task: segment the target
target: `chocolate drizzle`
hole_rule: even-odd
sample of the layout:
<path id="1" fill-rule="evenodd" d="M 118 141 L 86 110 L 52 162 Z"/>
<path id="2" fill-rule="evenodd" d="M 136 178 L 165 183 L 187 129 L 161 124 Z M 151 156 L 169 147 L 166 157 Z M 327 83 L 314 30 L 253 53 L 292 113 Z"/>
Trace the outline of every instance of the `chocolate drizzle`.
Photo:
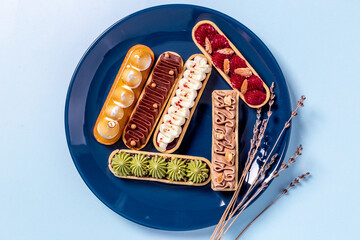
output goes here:
<path id="1" fill-rule="evenodd" d="M 139 99 L 139 103 L 132 115 L 125 128 L 124 139 L 126 144 L 134 148 L 141 148 L 146 142 L 154 126 L 162 108 L 178 75 L 180 73 L 182 66 L 182 62 L 181 57 L 170 53 L 163 53 L 160 57 L 154 68 L 151 81 L 146 85 L 141 99 Z M 130 128 L 132 124 L 135 124 L 135 129 Z"/>
<path id="2" fill-rule="evenodd" d="M 238 100 L 236 91 L 222 91 L 218 90 L 213 92 L 213 144 L 212 165 L 213 169 L 212 180 L 213 188 L 217 190 L 234 190 L 236 187 L 236 177 L 237 171 L 236 167 L 237 155 L 237 144 L 236 139 L 237 129 L 236 125 L 237 103 Z"/>

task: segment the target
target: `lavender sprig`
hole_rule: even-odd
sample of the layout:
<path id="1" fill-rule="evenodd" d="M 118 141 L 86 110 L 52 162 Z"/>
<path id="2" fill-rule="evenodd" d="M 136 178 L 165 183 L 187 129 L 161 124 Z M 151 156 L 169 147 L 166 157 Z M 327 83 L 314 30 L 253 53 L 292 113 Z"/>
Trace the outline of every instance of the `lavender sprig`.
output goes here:
<path id="1" fill-rule="evenodd" d="M 226 229 L 222 229 L 222 231 L 220 230 L 219 238 L 216 239 L 221 239 L 240 215 L 255 198 L 263 191 L 268 187 L 269 182 L 273 179 L 278 177 L 280 173 L 286 169 L 288 169 L 290 165 L 296 162 L 296 158 L 302 155 L 302 149 L 303 151 L 302 145 L 298 145 L 300 146 L 296 148 L 294 155 L 289 158 L 288 163 L 283 162 L 281 166 L 279 171 L 274 171 L 274 175 L 273 173 L 270 178 L 262 182 L 261 186 L 260 187 L 250 199 L 242 205 L 242 203 L 250 192 L 254 189 L 255 186 L 259 184 L 261 177 L 257 179 L 257 180 L 254 185 L 253 183 L 250 187 L 244 198 L 242 200 L 238 205 L 235 211 L 239 210 L 239 211 L 236 216 L 229 225 Z M 266 168 L 270 169 L 271 165 L 272 165 L 278 157 L 276 153 L 271 159 L 269 163 L 265 164 L 265 168 L 264 165 L 259 172 L 260 176 L 262 175 L 265 176 L 265 170 Z M 232 214 L 229 219 L 233 216 Z"/>
<path id="2" fill-rule="evenodd" d="M 250 226 L 266 211 L 278 200 L 284 195 L 287 194 L 290 189 L 294 187 L 301 182 L 299 181 L 302 180 L 303 180 L 310 175 L 310 171 L 306 173 L 301 175 L 294 179 L 295 180 L 291 182 L 288 187 L 283 189 L 278 197 L 270 204 L 259 214 L 250 222 L 238 236 L 236 239 L 237 240 L 241 237 Z"/>
<path id="3" fill-rule="evenodd" d="M 210 239 L 214 239 L 215 235 L 220 229 L 222 227 L 230 212 L 233 212 L 235 205 L 236 207 L 236 202 L 246 176 L 254 159 L 259 147 L 267 127 L 267 125 L 272 114 L 271 110 L 274 103 L 275 95 L 274 91 L 275 85 L 273 82 L 270 88 L 270 95 L 269 108 L 267 114 L 267 119 L 260 121 L 261 115 L 261 108 L 257 109 L 256 120 L 253 130 L 253 137 L 250 141 L 250 146 L 247 158 L 244 169 L 241 176 L 236 189 L 230 201 L 214 231 Z"/>
<path id="4" fill-rule="evenodd" d="M 264 163 L 247 192 L 245 194 L 240 203 L 234 208 L 240 189 L 247 174 L 254 158 L 260 145 L 262 139 L 267 126 L 268 122 L 263 120 L 261 123 L 260 130 L 256 133 L 258 133 L 257 137 L 253 137 L 251 142 L 251 146 L 242 176 L 241 175 L 240 183 L 233 196 L 230 202 L 213 233 L 210 239 L 221 239 L 224 234 L 225 234 L 237 217 L 233 220 L 229 227 L 225 230 L 226 225 L 228 224 L 230 220 L 239 209 L 242 208 L 241 213 L 246 207 L 243 203 L 247 198 L 250 193 L 253 189 L 259 182 L 258 180 L 263 170 L 262 169 L 266 167 L 270 157 L 284 132 L 290 127 L 292 119 L 297 116 L 299 107 L 304 107 L 305 96 L 301 96 L 301 98 L 297 102 L 297 106 L 292 112 L 289 118 L 285 123 L 283 128 Z M 271 92 L 271 100 L 274 100 L 275 96 L 273 89 L 273 83 L 270 90 Z M 299 152 L 297 148 L 297 153 L 294 155 L 301 155 L 302 148 L 300 145 Z M 287 168 L 289 164 L 284 164 L 280 170 L 281 171 Z M 272 178 L 278 177 L 278 173 L 275 171 Z M 271 112 L 271 107 L 274 102 L 275 101 L 271 101 L 271 106 L 269 106 L 269 112 Z M 259 127 L 258 121 L 255 123 L 256 129 Z M 271 113 L 268 113 L 268 119 L 271 115 Z M 258 191 L 254 194 L 256 195 L 260 192 Z M 248 201 L 250 203 L 253 198 Z M 266 126 L 262 129 L 261 126 Z M 256 148 L 255 152 L 252 151 Z M 291 160 L 292 163 L 295 160 Z"/>

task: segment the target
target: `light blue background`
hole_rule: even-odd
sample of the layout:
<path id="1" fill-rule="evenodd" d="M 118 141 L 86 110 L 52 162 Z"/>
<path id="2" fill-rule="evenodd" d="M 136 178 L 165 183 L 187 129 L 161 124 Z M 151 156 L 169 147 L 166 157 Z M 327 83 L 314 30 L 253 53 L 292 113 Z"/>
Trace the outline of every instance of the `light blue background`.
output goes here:
<path id="1" fill-rule="evenodd" d="M 0 239 L 208 239 L 214 227 L 188 232 L 171 232 L 155 230 L 132 223 L 111 211 L 94 196 L 82 180 L 72 161 L 66 144 L 64 126 L 64 106 L 67 89 L 73 72 L 83 53 L 99 34 L 115 22 L 129 14 L 144 8 L 171 2 L 138 0 L 124 1 L 75 1 L 71 0 L 43 1 L 22 1 L 0 0 L 0 127 Z M 296 176 L 309 170 L 313 176 L 284 197 L 256 222 L 247 232 L 243 239 L 357 239 L 360 209 L 359 205 L 358 180 L 359 165 L 358 148 L 359 122 L 360 14 L 360 1 L 291 1 L 285 0 L 267 1 L 182 1 L 216 9 L 231 16 L 247 26 L 264 41 L 280 64 L 288 84 L 293 102 L 302 94 L 307 95 L 306 106 L 294 122 L 289 151 L 289 156 L 298 144 L 302 143 L 304 147 L 303 155 L 296 164 L 272 184 L 269 188 L 238 220 L 225 239 L 233 239 L 249 221 L 267 205 Z"/>

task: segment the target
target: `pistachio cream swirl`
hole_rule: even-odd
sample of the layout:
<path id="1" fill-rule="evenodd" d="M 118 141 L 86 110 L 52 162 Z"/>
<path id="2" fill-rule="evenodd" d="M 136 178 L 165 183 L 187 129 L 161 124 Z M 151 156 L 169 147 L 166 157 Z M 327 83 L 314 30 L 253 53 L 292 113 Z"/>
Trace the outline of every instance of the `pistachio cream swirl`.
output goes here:
<path id="1" fill-rule="evenodd" d="M 167 163 L 165 159 L 163 157 L 159 156 L 153 156 L 149 161 L 148 170 L 149 168 L 149 176 L 153 177 L 154 178 L 164 178 L 166 174 L 167 167 Z"/>
<path id="2" fill-rule="evenodd" d="M 191 160 L 187 165 L 187 169 L 186 169 L 188 181 L 194 183 L 201 183 L 205 181 L 209 176 L 209 169 L 208 169 L 206 164 L 203 162 L 199 160 Z"/>
<path id="3" fill-rule="evenodd" d="M 111 166 L 116 175 L 121 176 L 128 176 L 130 173 L 130 164 L 133 158 L 129 153 L 124 152 L 120 152 L 114 156 L 111 162 Z"/>
<path id="4" fill-rule="evenodd" d="M 171 181 L 177 181 L 184 180 L 184 178 L 186 175 L 186 164 L 184 160 L 178 158 L 174 158 L 169 162 L 168 163 L 167 169 L 168 179 Z"/>
<path id="5" fill-rule="evenodd" d="M 146 156 L 142 154 L 136 154 L 133 158 L 130 166 L 131 172 L 134 176 L 138 177 L 142 177 L 146 175 L 148 171 L 147 165 L 148 167 L 149 158 Z"/>

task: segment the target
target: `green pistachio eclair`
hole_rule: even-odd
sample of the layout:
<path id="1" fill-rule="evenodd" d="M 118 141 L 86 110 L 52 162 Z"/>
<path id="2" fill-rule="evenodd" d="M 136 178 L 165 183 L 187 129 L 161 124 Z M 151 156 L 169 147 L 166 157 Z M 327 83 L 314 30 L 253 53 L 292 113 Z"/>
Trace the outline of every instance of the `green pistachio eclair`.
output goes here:
<path id="1" fill-rule="evenodd" d="M 138 177 L 142 177 L 146 175 L 148 170 L 148 166 L 149 158 L 146 156 L 142 154 L 136 154 L 133 158 L 130 166 L 131 172 L 134 176 Z"/>
<path id="2" fill-rule="evenodd" d="M 188 181 L 194 183 L 201 183 L 205 181 L 209 176 L 208 174 L 209 170 L 207 167 L 207 165 L 203 162 L 199 160 L 192 160 L 187 164 L 186 173 L 187 173 L 186 176 L 188 177 Z"/>
<path id="3" fill-rule="evenodd" d="M 184 180 L 184 178 L 186 175 L 186 164 L 184 160 L 176 158 L 173 158 L 169 163 L 168 161 L 167 172 L 169 180 L 173 181 L 177 181 Z"/>
<path id="4" fill-rule="evenodd" d="M 154 178 L 164 178 L 166 174 L 167 167 L 167 163 L 165 159 L 160 156 L 153 156 L 149 161 L 149 166 L 148 164 L 149 171 L 149 175 Z"/>
<path id="5" fill-rule="evenodd" d="M 114 156 L 111 162 L 111 166 L 116 175 L 121 176 L 126 176 L 130 175 L 130 164 L 133 158 L 129 153 L 121 152 Z"/>

